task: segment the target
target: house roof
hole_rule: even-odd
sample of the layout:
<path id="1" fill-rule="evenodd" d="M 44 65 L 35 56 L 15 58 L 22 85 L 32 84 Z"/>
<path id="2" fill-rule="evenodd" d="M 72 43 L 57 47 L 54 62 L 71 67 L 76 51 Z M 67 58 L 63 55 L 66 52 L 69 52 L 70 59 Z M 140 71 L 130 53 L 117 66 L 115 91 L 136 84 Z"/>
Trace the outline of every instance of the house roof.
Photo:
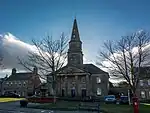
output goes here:
<path id="1" fill-rule="evenodd" d="M 16 73 L 12 75 L 10 75 L 7 79 L 7 81 L 20 80 L 29 80 L 33 74 L 32 72 L 29 72 L 25 73 Z"/>

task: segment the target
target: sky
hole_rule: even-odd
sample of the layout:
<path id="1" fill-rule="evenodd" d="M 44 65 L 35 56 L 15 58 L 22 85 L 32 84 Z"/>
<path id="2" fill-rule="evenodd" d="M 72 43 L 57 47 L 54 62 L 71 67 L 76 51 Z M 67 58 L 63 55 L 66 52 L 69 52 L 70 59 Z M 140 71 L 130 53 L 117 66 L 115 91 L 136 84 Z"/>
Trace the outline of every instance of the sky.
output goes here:
<path id="1" fill-rule="evenodd" d="M 5 38 L 7 37 L 2 34 L 6 34 L 10 37 L 15 37 L 14 39 L 19 40 L 27 44 L 31 44 L 31 39 L 41 39 L 48 34 L 54 36 L 52 37 L 58 39 L 63 31 L 67 37 L 70 38 L 74 18 L 76 17 L 80 34 L 80 37 L 83 43 L 83 51 L 85 59 L 88 59 L 88 63 L 89 62 L 95 63 L 97 54 L 104 41 L 109 40 L 117 40 L 121 38 L 121 36 L 127 35 L 138 30 L 143 29 L 149 31 L 150 29 L 150 17 L 149 13 L 150 7 L 149 8 L 150 2 L 149 0 L 0 0 L 0 34 Z M 8 52 L 7 46 L 3 51 L 6 50 L 7 53 L 12 52 L 12 50 Z M 6 41 L 10 42 L 9 39 Z"/>

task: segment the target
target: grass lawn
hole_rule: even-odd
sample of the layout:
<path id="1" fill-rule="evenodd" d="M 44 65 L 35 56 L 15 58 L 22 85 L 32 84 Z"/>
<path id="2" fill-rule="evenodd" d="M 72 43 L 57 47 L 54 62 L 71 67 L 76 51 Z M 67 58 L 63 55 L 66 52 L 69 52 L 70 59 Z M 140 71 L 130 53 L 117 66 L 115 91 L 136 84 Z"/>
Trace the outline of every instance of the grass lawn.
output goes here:
<path id="1" fill-rule="evenodd" d="M 55 108 L 67 110 L 78 110 L 79 102 L 72 102 L 74 101 L 70 102 L 64 101 L 60 101 L 55 104 L 51 103 L 46 104 L 42 104 L 34 106 L 34 108 L 43 109 L 51 109 Z M 109 113 L 133 113 L 133 108 L 131 104 L 131 106 L 127 105 L 123 105 L 109 104 L 102 104 L 104 103 L 100 104 L 100 108 L 101 110 L 106 112 Z M 148 104 L 142 104 L 144 105 L 140 105 L 140 113 L 150 113 L 150 105 Z M 85 104 L 94 105 L 94 103 L 93 103 L 87 103 Z"/>
<path id="2" fill-rule="evenodd" d="M 24 98 L 0 98 L 0 102 L 9 102 L 21 100 Z"/>
<path id="3" fill-rule="evenodd" d="M 127 105 L 122 105 L 108 104 L 102 104 L 101 107 L 101 109 L 109 113 L 133 113 L 133 108 L 131 104 L 131 106 Z M 140 105 L 139 110 L 140 112 L 138 113 L 150 113 L 150 105 Z"/>

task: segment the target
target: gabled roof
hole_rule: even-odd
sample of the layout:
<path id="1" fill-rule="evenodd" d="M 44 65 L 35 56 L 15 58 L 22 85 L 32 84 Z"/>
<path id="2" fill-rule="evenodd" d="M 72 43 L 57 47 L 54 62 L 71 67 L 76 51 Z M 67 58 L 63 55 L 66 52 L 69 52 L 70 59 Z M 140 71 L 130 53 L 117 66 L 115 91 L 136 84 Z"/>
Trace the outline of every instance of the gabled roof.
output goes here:
<path id="1" fill-rule="evenodd" d="M 28 72 L 26 73 L 18 73 L 11 75 L 7 78 L 7 81 L 20 80 L 29 80 L 33 74 L 32 72 Z"/>
<path id="2" fill-rule="evenodd" d="M 84 73 L 82 72 L 93 74 L 107 74 L 108 76 L 110 75 L 106 72 L 102 70 L 96 66 L 92 64 L 85 64 L 76 66 L 68 65 L 67 65 L 56 71 L 56 73 L 63 73 L 63 70 L 67 70 L 67 69 L 72 67 L 72 70 L 71 71 L 76 73 L 80 72 L 78 73 Z"/>
<path id="3" fill-rule="evenodd" d="M 102 70 L 96 66 L 92 64 L 83 64 L 83 70 L 93 74 L 108 74 L 108 73 Z"/>

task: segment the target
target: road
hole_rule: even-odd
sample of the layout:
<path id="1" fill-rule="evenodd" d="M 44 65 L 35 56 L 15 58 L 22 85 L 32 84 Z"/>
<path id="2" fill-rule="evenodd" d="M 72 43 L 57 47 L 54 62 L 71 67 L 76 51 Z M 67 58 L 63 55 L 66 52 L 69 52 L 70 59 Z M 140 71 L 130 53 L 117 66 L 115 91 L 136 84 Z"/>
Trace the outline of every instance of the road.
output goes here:
<path id="1" fill-rule="evenodd" d="M 93 113 L 95 112 L 81 111 L 60 111 L 46 110 L 39 109 L 27 108 L 20 108 L 20 106 L 19 102 L 8 102 L 6 103 L 0 103 L 0 113 Z M 34 104 L 29 104 L 29 106 L 32 106 Z"/>

